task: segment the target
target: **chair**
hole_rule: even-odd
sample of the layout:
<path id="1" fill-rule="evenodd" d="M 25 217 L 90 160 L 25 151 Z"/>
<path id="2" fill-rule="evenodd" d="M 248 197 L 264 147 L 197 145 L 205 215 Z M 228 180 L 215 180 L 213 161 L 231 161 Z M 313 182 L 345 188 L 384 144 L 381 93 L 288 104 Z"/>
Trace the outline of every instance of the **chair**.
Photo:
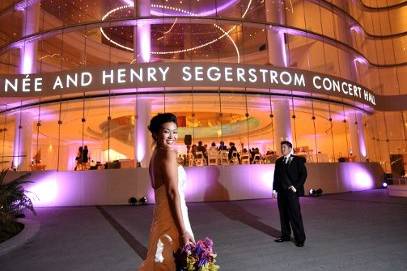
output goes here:
<path id="1" fill-rule="evenodd" d="M 220 153 L 216 150 L 209 149 L 208 154 L 208 164 L 209 166 L 214 165 L 218 165 L 219 154 Z"/>
<path id="2" fill-rule="evenodd" d="M 250 164 L 250 158 L 249 154 L 241 154 L 241 164 Z"/>
<path id="3" fill-rule="evenodd" d="M 205 161 L 204 157 L 203 152 L 199 151 L 200 152 L 196 152 L 194 161 L 196 166 L 203 166 L 205 165 Z"/>
<path id="4" fill-rule="evenodd" d="M 221 166 L 222 165 L 229 165 L 229 157 L 228 159 L 229 152 L 226 150 L 222 150 L 220 153 Z"/>
<path id="5" fill-rule="evenodd" d="M 186 163 L 188 167 L 194 166 L 194 157 L 192 153 L 190 152 L 188 153 L 187 154 L 187 161 Z"/>
<path id="6" fill-rule="evenodd" d="M 236 151 L 233 151 L 231 156 L 230 163 L 231 164 L 235 165 L 240 163 L 239 162 L 238 156 Z"/>
<path id="7" fill-rule="evenodd" d="M 262 162 L 260 154 L 255 154 L 253 160 L 253 164 L 262 164 Z"/>

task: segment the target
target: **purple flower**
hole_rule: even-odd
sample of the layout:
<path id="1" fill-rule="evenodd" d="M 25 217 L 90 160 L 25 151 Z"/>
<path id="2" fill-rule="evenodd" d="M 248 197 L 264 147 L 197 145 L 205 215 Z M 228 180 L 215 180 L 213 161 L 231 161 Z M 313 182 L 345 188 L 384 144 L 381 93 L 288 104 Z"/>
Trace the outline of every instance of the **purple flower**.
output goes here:
<path id="1" fill-rule="evenodd" d="M 199 271 L 205 266 L 209 263 L 215 263 L 215 259 L 216 255 L 213 250 L 213 241 L 207 237 L 203 240 L 198 240 L 195 244 L 189 243 L 184 246 L 184 247 L 179 249 L 174 255 L 175 260 L 176 264 L 176 271 L 185 271 L 190 270 Z"/>

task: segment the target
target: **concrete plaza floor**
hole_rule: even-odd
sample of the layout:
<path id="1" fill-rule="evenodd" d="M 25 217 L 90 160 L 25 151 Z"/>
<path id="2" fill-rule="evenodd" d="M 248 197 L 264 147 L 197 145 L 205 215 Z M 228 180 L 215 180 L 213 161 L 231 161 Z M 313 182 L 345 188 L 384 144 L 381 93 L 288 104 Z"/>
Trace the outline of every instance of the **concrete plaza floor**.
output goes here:
<path id="1" fill-rule="evenodd" d="M 389 198 L 385 190 L 372 190 L 362 192 L 327 195 L 317 198 L 301 198 L 302 209 L 307 237 L 306 247 L 298 248 L 291 242 L 280 244 L 273 242 L 274 237 L 279 235 L 279 220 L 276 199 L 253 200 L 229 202 L 199 203 L 188 204 L 192 226 L 197 238 L 209 236 L 214 240 L 221 270 L 254 270 L 393 270 L 407 270 L 407 198 Z M 145 255 L 153 205 L 135 207 L 123 206 L 68 207 L 37 208 L 38 215 L 28 217 L 40 222 L 41 226 L 37 235 L 24 245 L 0 257 L 0 271 L 22 270 L 39 271 L 55 270 L 62 271 L 99 270 L 115 270 L 119 271 L 136 270 Z"/>

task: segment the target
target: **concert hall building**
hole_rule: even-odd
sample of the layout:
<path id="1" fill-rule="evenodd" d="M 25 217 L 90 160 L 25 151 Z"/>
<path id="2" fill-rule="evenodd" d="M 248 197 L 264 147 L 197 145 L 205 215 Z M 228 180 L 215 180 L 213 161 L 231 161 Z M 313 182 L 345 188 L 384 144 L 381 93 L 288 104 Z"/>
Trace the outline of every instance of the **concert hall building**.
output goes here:
<path id="1" fill-rule="evenodd" d="M 188 176 L 187 201 L 227 200 L 271 197 L 274 161 L 280 154 L 280 141 L 292 141 L 294 153 L 306 157 L 308 173 L 307 190 L 320 188 L 326 193 L 357 191 L 381 187 L 387 173 L 392 173 L 393 183 L 404 181 L 407 155 L 407 7 L 402 1 L 366 0 L 349 1 L 301 0 L 276 1 L 272 0 L 96 0 L 1 0 L 0 9 L 0 168 L 15 170 L 14 176 L 32 170 L 32 190 L 39 196 L 36 206 L 114 204 L 125 204 L 130 196 L 146 196 L 153 201 L 147 170 L 153 144 L 147 126 L 151 117 L 160 112 L 172 112 L 178 117 L 179 136 L 177 146 L 179 162 L 185 166 Z M 227 148 L 234 144 L 236 151 L 217 151 L 222 140 Z M 87 159 L 78 149 L 87 146 Z"/>

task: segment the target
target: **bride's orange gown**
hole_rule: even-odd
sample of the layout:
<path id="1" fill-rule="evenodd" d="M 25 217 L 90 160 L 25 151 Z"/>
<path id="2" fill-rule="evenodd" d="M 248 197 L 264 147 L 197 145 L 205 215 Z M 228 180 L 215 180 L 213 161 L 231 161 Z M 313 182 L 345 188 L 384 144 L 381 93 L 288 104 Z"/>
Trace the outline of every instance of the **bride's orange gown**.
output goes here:
<path id="1" fill-rule="evenodd" d="M 171 271 L 175 270 L 175 264 L 173 254 L 180 246 L 179 239 L 180 239 L 178 231 L 170 208 L 168 196 L 165 185 L 162 185 L 155 190 L 155 200 L 156 202 L 149 237 L 147 257 L 139 268 L 138 271 Z M 184 189 L 183 189 L 186 179 L 186 174 L 184 169 L 182 166 L 178 166 L 178 188 L 181 201 L 181 208 L 184 224 L 187 231 L 193 236 L 188 214 L 188 210 L 185 201 Z"/>

